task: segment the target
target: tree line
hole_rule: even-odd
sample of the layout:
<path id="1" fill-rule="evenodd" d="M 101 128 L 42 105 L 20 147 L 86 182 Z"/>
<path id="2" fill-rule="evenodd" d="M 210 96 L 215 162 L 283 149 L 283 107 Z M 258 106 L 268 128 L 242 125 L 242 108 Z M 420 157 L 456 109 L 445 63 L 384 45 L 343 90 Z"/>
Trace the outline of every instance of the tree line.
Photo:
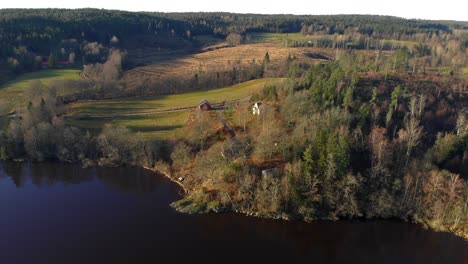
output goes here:
<path id="1" fill-rule="evenodd" d="M 127 128 L 106 125 L 100 133 L 93 135 L 88 131 L 84 131 L 74 127 L 66 125 L 63 114 L 64 109 L 60 97 L 57 97 L 57 91 L 52 87 L 45 87 L 39 82 L 33 82 L 25 92 L 25 97 L 28 103 L 26 107 L 20 109 L 16 112 L 17 117 L 5 122 L 0 132 L 0 159 L 26 159 L 39 162 L 49 160 L 74 163 L 80 162 L 86 165 L 94 165 L 98 164 L 107 166 L 132 165 L 153 166 L 160 157 L 165 144 L 157 140 L 147 141 L 139 133 L 135 134 Z"/>
<path id="2" fill-rule="evenodd" d="M 357 15 L 313 16 L 237 14 L 227 13 L 160 13 L 142 12 L 138 13 L 110 10 L 88 9 L 1 9 L 0 14 L 0 70 L 8 69 L 16 74 L 41 69 L 43 63 L 52 58 L 56 61 L 66 61 L 79 66 L 86 64 L 99 62 L 103 63 L 107 59 L 108 50 L 112 48 L 129 49 L 140 47 L 157 47 L 170 50 L 189 47 L 196 48 L 199 44 L 193 37 L 199 35 L 211 35 L 224 38 L 231 33 L 245 34 L 255 32 L 301 32 L 305 34 L 344 35 L 350 36 L 355 34 L 363 36 L 349 42 L 351 47 L 368 47 L 367 38 L 384 39 L 403 39 L 425 34 L 430 37 L 451 34 L 456 30 L 468 29 L 468 25 L 464 22 L 440 21 L 408 20 L 394 17 Z M 324 38 L 315 42 L 314 46 L 331 46 L 330 42 Z M 310 45 L 310 43 L 292 42 L 287 45 Z"/>

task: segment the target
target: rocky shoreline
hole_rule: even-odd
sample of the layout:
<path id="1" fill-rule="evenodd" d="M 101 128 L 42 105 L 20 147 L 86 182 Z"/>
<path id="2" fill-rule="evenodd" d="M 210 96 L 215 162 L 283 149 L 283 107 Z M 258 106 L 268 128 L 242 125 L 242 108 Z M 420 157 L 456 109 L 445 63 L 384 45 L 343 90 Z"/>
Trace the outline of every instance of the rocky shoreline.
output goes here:
<path id="1" fill-rule="evenodd" d="M 182 189 L 185 196 L 181 199 L 170 204 L 177 212 L 188 214 L 224 213 L 230 212 L 242 214 L 246 216 L 269 219 L 279 220 L 294 221 L 293 220 L 311 222 L 312 220 L 298 218 L 293 215 L 285 213 L 270 215 L 260 214 L 257 212 L 249 210 L 237 209 L 229 207 L 223 206 L 218 202 L 212 202 L 205 204 L 200 204 L 194 201 L 187 196 L 190 192 L 184 185 L 183 183 L 172 176 L 169 171 L 162 168 L 142 166 L 143 168 L 162 175 L 177 185 Z M 426 228 L 439 232 L 447 232 L 463 238 L 468 241 L 468 232 L 463 232 L 463 230 L 451 230 L 450 228 L 440 227 L 424 221 L 417 221 L 411 221 L 416 224 L 421 225 Z M 28 161 L 22 160 L 14 160 L 14 162 L 24 163 Z M 336 219 L 319 219 L 322 220 L 338 220 Z M 103 166 L 99 164 L 92 164 L 95 166 Z"/>
<path id="2" fill-rule="evenodd" d="M 314 220 L 302 219 L 286 213 L 271 215 L 266 215 L 250 210 L 234 209 L 230 207 L 226 207 L 217 202 L 213 202 L 205 204 L 199 204 L 186 196 L 179 200 L 171 203 L 170 206 L 174 208 L 177 212 L 189 214 L 221 213 L 225 213 L 229 212 L 242 214 L 246 216 L 253 217 L 270 219 L 291 221 L 294 220 L 310 222 Z M 421 225 L 426 228 L 440 232 L 447 232 L 463 238 L 468 241 L 468 233 L 460 230 L 451 230 L 447 228 L 434 226 L 429 223 L 422 221 L 412 221 L 413 223 Z M 157 167 L 152 168 L 144 166 L 144 168 L 163 175 L 171 181 L 177 184 L 183 191 L 185 195 L 189 193 L 189 191 L 182 182 L 173 177 L 169 172 Z M 323 220 L 338 220 L 336 219 L 320 219 Z"/>

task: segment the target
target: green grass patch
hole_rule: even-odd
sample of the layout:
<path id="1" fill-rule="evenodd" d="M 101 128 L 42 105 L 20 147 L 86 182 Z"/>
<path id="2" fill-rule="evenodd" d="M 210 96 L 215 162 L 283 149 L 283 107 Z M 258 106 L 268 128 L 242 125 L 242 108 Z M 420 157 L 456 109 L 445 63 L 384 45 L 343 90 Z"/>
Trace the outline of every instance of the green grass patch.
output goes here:
<path id="1" fill-rule="evenodd" d="M 79 128 L 85 131 L 89 131 L 91 134 L 96 135 L 100 133 L 105 124 L 111 124 L 119 126 L 124 126 L 135 132 L 140 132 L 145 138 L 150 139 L 158 138 L 161 139 L 167 139 L 173 137 L 177 129 L 183 127 L 187 120 L 189 113 L 184 111 L 182 112 L 177 112 L 158 114 L 123 117 L 104 119 L 85 119 L 87 118 L 80 119 L 71 117 L 66 119 L 66 124 L 72 126 Z"/>
<path id="2" fill-rule="evenodd" d="M 23 74 L 13 80 L 0 85 L 0 103 L 5 105 L 2 106 L 4 107 L 0 107 L 0 115 L 13 110 L 16 106 L 20 106 L 25 104 L 22 99 L 23 91 L 30 86 L 32 82 L 37 80 L 41 82 L 43 85 L 48 86 L 52 82 L 57 80 L 72 79 L 80 79 L 79 72 L 81 71 L 74 69 L 48 69 L 35 72 Z"/>
<path id="3" fill-rule="evenodd" d="M 265 84 L 271 85 L 275 83 L 281 83 L 285 80 L 281 78 L 266 78 L 246 82 L 224 88 L 211 90 L 207 90 L 188 93 L 163 96 L 147 99 L 138 99 L 132 98 L 126 99 L 97 101 L 74 104 L 69 111 L 72 115 L 108 115 L 115 114 L 142 113 L 151 111 L 166 110 L 189 107 L 196 107 L 201 100 L 205 99 L 214 104 L 226 101 L 231 101 L 244 98 L 261 91 Z"/>
<path id="4" fill-rule="evenodd" d="M 24 74 L 4 84 L 0 85 L 0 93 L 6 90 L 11 91 L 15 91 L 20 92 L 26 88 L 30 86 L 33 81 L 38 80 L 42 83 L 47 86 L 53 81 L 57 80 L 70 79 L 78 79 L 80 78 L 79 74 L 81 70 L 71 69 L 56 69 L 58 70 L 50 69 L 46 69 L 48 70 L 43 70 L 35 72 L 29 73 Z"/>
<path id="5" fill-rule="evenodd" d="M 250 33 L 248 34 L 247 35 L 247 42 L 252 43 L 266 43 L 281 44 L 287 40 L 300 41 L 311 39 L 312 39 L 313 36 L 307 36 L 300 33 Z"/>
<path id="6" fill-rule="evenodd" d="M 381 41 L 384 43 L 393 44 L 394 46 L 398 46 L 401 47 L 405 46 L 409 48 L 411 48 L 418 44 L 419 44 L 419 42 L 411 41 L 395 40 L 389 39 L 385 39 Z"/>
<path id="7" fill-rule="evenodd" d="M 291 41 L 296 41 L 301 42 L 308 41 L 312 41 L 320 39 L 328 39 L 332 40 L 341 36 L 336 34 L 332 35 L 325 34 L 311 35 L 304 35 L 301 33 L 248 33 L 247 36 L 247 42 L 252 43 L 270 43 L 283 45 L 284 43 L 288 43 Z M 395 46 L 403 47 L 404 46 L 411 48 L 419 43 L 419 42 L 388 39 L 381 40 L 383 43 L 392 44 Z"/>
<path id="8" fill-rule="evenodd" d="M 284 45 L 285 43 L 289 43 L 293 41 L 302 42 L 309 41 L 313 41 L 321 39 L 327 39 L 332 40 L 342 35 L 330 35 L 326 34 L 310 35 L 304 35 L 301 33 L 248 33 L 247 36 L 247 42 L 252 43 L 270 43 Z"/>
<path id="9" fill-rule="evenodd" d="M 144 114 L 136 116 L 124 116 L 104 118 L 93 118 L 92 115 L 120 115 L 150 112 L 151 111 L 167 110 L 186 107 L 195 108 L 201 100 L 205 99 L 215 104 L 244 98 L 261 91 L 265 85 L 270 85 L 283 83 L 285 79 L 279 78 L 266 78 L 246 82 L 220 89 L 193 92 L 189 93 L 164 96 L 147 99 L 131 99 L 107 100 L 79 103 L 72 106 L 70 112 L 72 116 L 66 119 L 66 124 L 90 131 L 93 134 L 98 134 L 106 123 L 125 126 L 133 131 L 142 133 L 145 138 L 158 138 L 165 139 L 173 137 L 178 129 L 184 126 L 187 120 L 189 113 L 188 111 L 183 111 L 164 113 L 148 114 Z"/>

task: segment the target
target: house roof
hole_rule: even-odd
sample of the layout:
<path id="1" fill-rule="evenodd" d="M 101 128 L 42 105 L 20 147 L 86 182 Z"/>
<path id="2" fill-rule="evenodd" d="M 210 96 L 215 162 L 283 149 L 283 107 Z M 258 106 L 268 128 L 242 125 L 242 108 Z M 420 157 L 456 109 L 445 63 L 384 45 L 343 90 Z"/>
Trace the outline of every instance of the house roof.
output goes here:
<path id="1" fill-rule="evenodd" d="M 203 100 L 199 102 L 199 105 L 208 104 L 212 105 L 211 104 L 210 102 L 206 100 Z"/>

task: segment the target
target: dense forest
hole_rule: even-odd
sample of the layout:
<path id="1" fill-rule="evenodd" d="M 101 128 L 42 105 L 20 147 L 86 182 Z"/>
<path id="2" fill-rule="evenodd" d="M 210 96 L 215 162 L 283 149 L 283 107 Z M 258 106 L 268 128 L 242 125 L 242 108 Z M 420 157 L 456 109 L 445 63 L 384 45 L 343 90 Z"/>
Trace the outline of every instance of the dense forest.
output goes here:
<path id="1" fill-rule="evenodd" d="M 466 22 L 443 21 L 408 20 L 395 17 L 385 16 L 357 15 L 310 15 L 306 16 L 288 15 L 267 15 L 245 14 L 217 13 L 171 13 L 167 14 L 161 13 L 160 15 L 166 17 L 189 22 L 193 27 L 194 33 L 199 34 L 217 34 L 226 35 L 231 32 L 243 33 L 254 32 L 262 32 L 285 33 L 299 32 L 306 26 L 311 26 L 315 27 L 317 32 L 321 32 L 329 34 L 342 34 L 353 31 L 369 35 L 378 34 L 405 34 L 426 33 L 440 31 L 448 31 L 452 29 L 464 29 L 468 26 Z"/>
<path id="2" fill-rule="evenodd" d="M 37 161 L 52 160 L 109 166 L 128 165 L 154 168 L 183 183 L 188 195 L 174 205 L 178 210 L 189 213 L 231 210 L 268 217 L 292 219 L 396 218 L 423 223 L 436 229 L 447 230 L 468 237 L 468 110 L 466 68 L 468 64 L 468 22 L 408 20 L 394 17 L 350 15 L 329 16 L 256 15 L 221 13 L 142 13 L 89 9 L 67 10 L 55 9 L 29 10 L 0 10 L 0 83 L 20 74 L 46 67 L 55 68 L 60 60 L 82 70 L 80 80 L 66 80 L 46 85 L 35 81 L 22 94 L 27 105 L 18 107 L 7 117 L 0 117 L 0 160 L 12 159 Z M 192 111 L 182 132 L 170 140 L 149 139 L 125 127 L 107 125 L 97 134 L 67 125 L 64 114 L 67 104 L 82 100 L 124 97 L 140 97 L 215 88 L 265 77 L 283 78 L 285 83 L 265 85 L 260 93 L 253 94 L 249 103 L 228 105 L 223 111 Z M 310 65 L 287 53 L 275 59 L 265 50 L 262 60 L 249 60 L 248 66 L 233 63 L 171 78 L 146 81 L 131 88 L 121 75 L 131 68 L 132 51 L 144 47 L 165 51 L 205 52 L 199 37 L 205 35 L 228 42 L 223 48 L 253 43 L 250 33 L 298 33 L 316 38 L 279 41 L 283 47 L 318 47 L 335 56 Z M 252 114 L 252 104 L 261 102 L 258 114 Z M 225 125 L 219 125 L 220 115 Z"/>
<path id="3" fill-rule="evenodd" d="M 259 15 L 220 13 L 152 13 L 148 12 L 138 13 L 119 11 L 91 9 L 79 9 L 75 10 L 59 9 L 1 9 L 0 14 L 0 70 L 7 70 L 16 73 L 40 69 L 42 61 L 50 61 L 53 68 L 53 61 L 68 61 L 79 66 L 90 63 L 103 62 L 107 59 L 107 54 L 111 48 L 130 49 L 146 46 L 166 49 L 195 48 L 199 46 L 195 36 L 208 35 L 224 38 L 231 33 L 245 34 L 255 32 L 272 32 L 279 33 L 299 32 L 306 34 L 345 35 L 351 37 L 349 46 L 356 48 L 370 48 L 365 38 L 380 39 L 387 38 L 396 40 L 441 38 L 446 41 L 452 38 L 458 39 L 465 48 L 468 44 L 468 37 L 457 35 L 458 30 L 468 29 L 468 22 L 410 20 L 385 16 L 344 15 L 328 16 Z M 337 42 L 323 40 L 322 46 L 337 46 Z M 372 48 L 383 48 L 374 43 Z M 304 45 L 304 43 L 290 43 L 294 45 Z"/>

